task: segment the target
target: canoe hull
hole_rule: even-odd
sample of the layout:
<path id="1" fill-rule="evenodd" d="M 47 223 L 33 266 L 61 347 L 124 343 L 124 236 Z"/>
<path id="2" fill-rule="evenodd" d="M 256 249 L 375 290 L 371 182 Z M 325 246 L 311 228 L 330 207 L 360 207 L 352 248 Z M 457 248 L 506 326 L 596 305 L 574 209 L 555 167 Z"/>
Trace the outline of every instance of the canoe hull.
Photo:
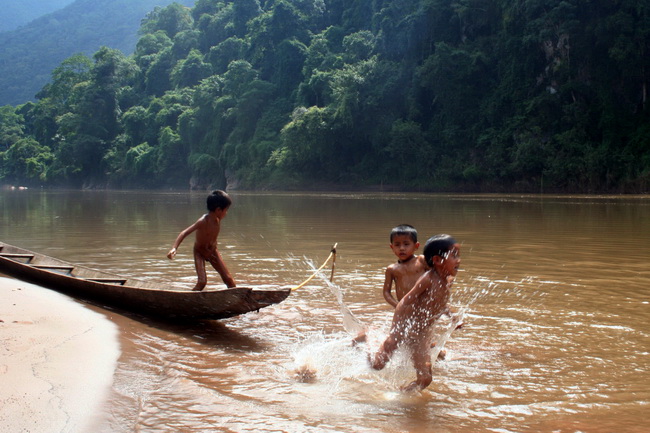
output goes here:
<path id="1" fill-rule="evenodd" d="M 287 288 L 262 288 L 240 287 L 217 290 L 206 290 L 198 292 L 187 290 L 161 288 L 155 283 L 127 278 L 68 263 L 51 257 L 6 244 L 0 242 L 0 272 L 27 281 L 105 306 L 114 307 L 142 314 L 171 319 L 222 319 L 247 313 L 281 302 L 289 296 L 291 290 Z"/>

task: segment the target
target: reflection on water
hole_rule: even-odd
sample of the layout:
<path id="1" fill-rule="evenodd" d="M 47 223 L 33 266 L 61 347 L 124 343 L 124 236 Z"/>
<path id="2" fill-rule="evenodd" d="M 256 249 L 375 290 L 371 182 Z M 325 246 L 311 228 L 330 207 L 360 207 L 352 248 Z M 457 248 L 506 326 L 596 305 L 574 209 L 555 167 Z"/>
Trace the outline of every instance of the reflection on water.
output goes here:
<path id="1" fill-rule="evenodd" d="M 281 304 L 237 318 L 220 321 L 172 324 L 103 311 L 120 327 L 122 351 L 104 421 L 97 432 L 161 431 L 292 432 L 411 432 L 538 431 L 643 432 L 650 403 L 650 317 L 649 313 L 650 199 L 643 197 L 580 197 L 321 194 L 233 194 L 234 206 L 225 220 L 219 245 L 225 260 L 240 284 L 296 285 L 312 274 L 313 264 L 323 263 L 334 243 L 339 243 L 334 294 L 326 282 L 316 278 Z M 99 269 L 166 283 L 172 281 L 191 288 L 195 279 L 189 238 L 181 247 L 175 261 L 164 258 L 178 232 L 204 212 L 205 193 L 37 191 L 0 191 L 0 240 Z M 379 343 L 391 320 L 391 310 L 381 295 L 384 268 L 395 260 L 387 244 L 390 228 L 403 222 L 417 226 L 422 242 L 435 233 L 450 233 L 463 244 L 463 267 L 453 287 L 453 304 L 467 308 L 464 328 L 453 332 L 446 344 L 447 359 L 435 363 L 433 384 L 421 394 L 405 395 L 396 391 L 415 374 L 405 354 L 398 355 L 383 372 L 370 371 L 365 353 Z M 354 348 L 344 328 L 341 304 L 362 323 L 374 327 L 367 346 Z M 222 285 L 214 271 L 207 284 Z"/>

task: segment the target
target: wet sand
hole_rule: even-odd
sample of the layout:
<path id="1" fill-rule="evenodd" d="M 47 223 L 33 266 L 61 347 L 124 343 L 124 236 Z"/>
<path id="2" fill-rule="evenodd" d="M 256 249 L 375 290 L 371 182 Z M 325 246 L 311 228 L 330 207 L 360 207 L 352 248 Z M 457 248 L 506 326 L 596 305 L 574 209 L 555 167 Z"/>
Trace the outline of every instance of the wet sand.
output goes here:
<path id="1" fill-rule="evenodd" d="M 118 331 L 113 322 L 56 292 L 17 280 L 0 276 L 0 384 L 0 432 L 77 432 L 92 431 L 92 426 L 100 421 L 101 407 L 109 391 L 119 354 Z"/>

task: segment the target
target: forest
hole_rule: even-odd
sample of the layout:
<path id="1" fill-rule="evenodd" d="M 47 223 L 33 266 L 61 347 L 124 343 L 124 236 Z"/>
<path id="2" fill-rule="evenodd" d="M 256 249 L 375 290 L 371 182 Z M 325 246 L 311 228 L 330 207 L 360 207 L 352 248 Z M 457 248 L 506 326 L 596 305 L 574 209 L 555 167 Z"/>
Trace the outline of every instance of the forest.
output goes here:
<path id="1" fill-rule="evenodd" d="M 90 57 L 80 54 L 67 58 L 51 73 L 51 80 L 36 94 L 36 102 L 0 107 L 0 184 L 84 188 L 223 188 L 247 190 L 369 190 L 458 192 L 585 193 L 648 193 L 650 189 L 650 113 L 647 100 L 650 69 L 650 0 L 197 0 L 192 9 L 175 3 L 152 10 L 142 22 L 135 52 L 127 56 L 105 45 Z"/>

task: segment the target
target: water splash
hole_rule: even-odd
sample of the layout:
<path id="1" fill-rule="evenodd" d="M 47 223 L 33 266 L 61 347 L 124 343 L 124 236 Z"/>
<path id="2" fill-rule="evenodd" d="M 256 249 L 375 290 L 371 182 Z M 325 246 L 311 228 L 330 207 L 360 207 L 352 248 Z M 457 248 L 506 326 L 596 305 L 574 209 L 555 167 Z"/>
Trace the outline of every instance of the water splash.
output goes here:
<path id="1" fill-rule="evenodd" d="M 452 315 L 450 322 L 438 336 L 435 340 L 435 343 L 431 352 L 431 359 L 436 360 L 443 349 L 445 344 L 450 338 L 453 331 L 457 329 L 459 325 L 463 323 L 464 318 L 467 308 L 462 308 Z"/>
<path id="2" fill-rule="evenodd" d="M 396 351 L 387 367 L 380 372 L 370 369 L 369 357 L 386 337 L 387 330 L 367 326 L 355 316 L 343 300 L 343 289 L 332 281 L 321 271 L 316 274 L 335 297 L 341 316 L 343 327 L 349 335 L 337 334 L 326 336 L 321 333 L 308 336 L 294 351 L 294 363 L 289 368 L 298 382 L 324 385 L 334 392 L 344 383 L 348 386 L 352 384 L 360 384 L 364 387 L 375 388 L 381 383 L 381 388 L 395 389 L 413 380 L 414 371 L 410 357 L 406 349 L 401 348 Z M 454 331 L 462 321 L 468 308 L 464 308 L 452 315 L 449 321 L 442 321 L 436 325 L 435 339 L 432 338 L 432 360 L 436 360 Z M 361 332 L 366 333 L 366 343 L 358 347 L 354 346 L 349 336 L 357 337 Z M 312 261 L 305 259 L 314 272 L 317 268 Z"/>
<path id="3" fill-rule="evenodd" d="M 329 392 L 335 392 L 344 380 L 349 379 L 355 380 L 362 378 L 370 373 L 370 367 L 367 359 L 367 355 L 364 351 L 354 347 L 349 336 L 340 333 L 328 335 L 319 333 L 310 335 L 295 347 L 293 355 L 294 360 L 289 368 L 298 382 L 309 383 L 318 383 L 329 388 Z"/>
<path id="4" fill-rule="evenodd" d="M 540 280 L 533 276 L 525 277 L 519 280 L 511 280 L 507 278 L 495 279 L 485 276 L 475 276 L 465 280 L 465 283 L 455 283 L 452 289 L 452 300 L 456 303 L 468 308 L 476 302 L 485 298 L 489 298 L 491 303 L 498 304 L 506 302 L 511 303 L 513 297 L 517 299 L 522 303 L 534 304 L 541 302 L 545 294 L 545 287 L 561 284 L 558 282 Z"/>
<path id="5" fill-rule="evenodd" d="M 344 302 L 341 287 L 329 280 L 325 274 L 321 271 L 316 274 L 326 285 L 335 297 L 340 310 L 344 329 L 351 335 L 355 337 L 366 330 L 367 327 L 356 317 Z M 316 267 L 312 261 L 307 259 L 307 263 L 311 267 L 313 271 L 316 271 Z"/>

